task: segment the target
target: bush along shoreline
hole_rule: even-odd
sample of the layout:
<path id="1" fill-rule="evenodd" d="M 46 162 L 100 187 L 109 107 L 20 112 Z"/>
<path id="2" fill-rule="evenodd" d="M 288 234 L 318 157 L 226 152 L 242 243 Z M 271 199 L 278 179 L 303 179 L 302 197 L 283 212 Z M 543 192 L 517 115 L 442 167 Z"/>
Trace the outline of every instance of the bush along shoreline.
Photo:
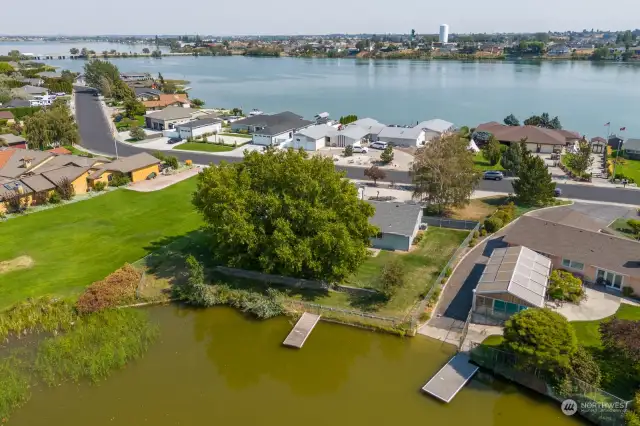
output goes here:
<path id="1" fill-rule="evenodd" d="M 159 330 L 150 320 L 147 311 L 130 308 L 117 308 L 134 299 L 140 275 L 131 265 L 126 265 L 104 279 L 93 284 L 80 296 L 77 303 L 45 297 L 20 303 L 0 314 L 0 343 L 16 342 L 30 335 L 39 335 L 29 347 L 16 349 L 2 348 L 0 355 L 0 424 L 6 423 L 13 411 L 25 404 L 30 398 L 30 388 L 40 382 L 50 386 L 57 386 L 65 382 L 86 382 L 95 383 L 107 378 L 112 371 L 123 368 L 129 363 L 142 357 L 159 335 Z"/>

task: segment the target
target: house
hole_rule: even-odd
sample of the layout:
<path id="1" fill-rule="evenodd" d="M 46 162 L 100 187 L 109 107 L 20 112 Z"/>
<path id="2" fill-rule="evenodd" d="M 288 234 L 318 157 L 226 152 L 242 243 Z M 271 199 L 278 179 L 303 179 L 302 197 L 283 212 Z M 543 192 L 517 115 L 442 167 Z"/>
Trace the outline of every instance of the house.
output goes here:
<path id="1" fill-rule="evenodd" d="M 56 78 L 62 78 L 62 74 L 57 72 L 45 71 L 46 72 L 41 72 L 37 74 L 37 75 L 43 79 Z"/>
<path id="2" fill-rule="evenodd" d="M 145 107 L 147 111 L 152 110 L 156 110 L 163 109 L 170 106 L 176 106 L 185 108 L 189 108 L 191 105 L 188 99 L 186 94 L 160 94 L 156 99 L 143 101 L 142 103 Z"/>
<path id="3" fill-rule="evenodd" d="M 183 139 L 195 138 L 207 134 L 220 133 L 222 129 L 222 120 L 217 118 L 210 118 L 206 117 L 185 123 L 176 125 L 175 128 L 180 138 Z"/>
<path id="4" fill-rule="evenodd" d="M 278 145 L 293 138 L 293 134 L 298 131 L 314 124 L 312 121 L 305 120 L 300 116 L 291 112 L 286 111 L 281 113 L 270 115 L 264 114 L 256 115 L 239 120 L 232 123 L 231 127 L 234 132 L 245 131 L 253 134 L 253 143 L 267 146 Z"/>
<path id="5" fill-rule="evenodd" d="M 624 143 L 624 139 L 615 135 L 610 135 L 607 142 L 608 146 L 610 146 L 613 150 L 617 150 L 621 148 L 623 143 Z"/>
<path id="6" fill-rule="evenodd" d="M 20 88 L 19 89 L 24 91 L 25 92 L 29 95 L 47 95 L 49 92 L 47 88 L 40 87 L 28 85 L 27 85 Z"/>
<path id="7" fill-rule="evenodd" d="M 109 163 L 105 164 L 97 170 L 89 175 L 87 179 L 90 187 L 92 187 L 98 182 L 102 182 L 106 184 L 111 181 L 114 175 L 125 175 L 134 183 L 145 180 L 150 177 L 159 174 L 159 168 L 160 160 L 145 152 L 128 157 L 123 157 Z"/>
<path id="8" fill-rule="evenodd" d="M 598 154 L 604 153 L 605 150 L 607 145 L 607 141 L 604 138 L 600 137 L 595 137 L 590 140 L 591 149 L 593 153 Z"/>
<path id="9" fill-rule="evenodd" d="M 148 73 L 140 73 L 130 72 L 128 73 L 121 73 L 120 76 L 122 80 L 126 82 L 143 81 L 151 80 L 152 78 L 150 74 Z"/>
<path id="10" fill-rule="evenodd" d="M 348 126 L 357 126 L 368 130 L 367 139 L 372 142 L 378 141 L 378 136 L 382 130 L 387 126 L 381 123 L 374 119 L 370 118 L 364 118 L 356 120 Z"/>
<path id="11" fill-rule="evenodd" d="M 7 122 L 7 124 L 14 124 L 15 122 L 15 118 L 12 112 L 8 111 L 0 111 L 0 120 L 6 120 Z"/>
<path id="12" fill-rule="evenodd" d="M 518 143 L 525 138 L 528 151 L 539 153 L 551 153 L 555 151 L 563 151 L 568 144 L 572 144 L 580 139 L 580 134 L 565 130 L 556 130 L 533 126 L 509 126 L 494 122 L 490 122 L 479 125 L 476 129 L 476 132 L 482 131 L 490 133 L 499 141 L 505 144 Z"/>
<path id="13" fill-rule="evenodd" d="M 550 47 L 548 51 L 547 50 L 547 55 L 552 56 L 564 56 L 569 55 L 571 54 L 571 50 L 568 46 L 564 45 L 555 45 L 551 47 Z"/>
<path id="14" fill-rule="evenodd" d="M 640 139 L 627 139 L 623 145 L 624 152 L 626 156 L 630 159 L 640 160 Z"/>
<path id="15" fill-rule="evenodd" d="M 149 112 L 145 115 L 145 126 L 150 129 L 157 130 L 164 130 L 173 129 L 176 125 L 185 123 L 191 120 L 199 111 L 195 109 L 171 106 L 162 110 Z"/>
<path id="16" fill-rule="evenodd" d="M 430 141 L 436 139 L 438 139 L 451 133 L 454 131 L 454 127 L 453 123 L 440 119 L 431 119 L 417 124 L 415 127 L 419 128 L 425 131 L 425 141 Z"/>
<path id="17" fill-rule="evenodd" d="M 6 104 L 2 105 L 3 108 L 9 108 L 7 109 L 14 108 L 27 107 L 31 106 L 31 104 L 28 100 L 18 99 L 13 99 Z"/>
<path id="18" fill-rule="evenodd" d="M 370 223 L 380 229 L 380 233 L 375 237 L 371 238 L 372 247 L 380 249 L 408 251 L 419 230 L 423 214 L 422 206 L 410 204 L 391 202 L 368 201 L 376 210 L 374 216 L 370 219 Z"/>
<path id="19" fill-rule="evenodd" d="M 51 152 L 45 152 L 26 149 L 8 148 L 0 151 L 0 212 L 5 212 L 9 207 L 6 202 L 17 195 L 23 206 L 37 205 L 47 201 L 53 191 L 63 182 L 68 180 L 74 188 L 75 194 L 82 194 L 88 192 L 88 175 L 109 160 L 97 157 L 91 158 L 72 155 L 57 155 Z"/>
<path id="20" fill-rule="evenodd" d="M 26 149 L 28 145 L 26 139 L 21 136 L 17 136 L 12 134 L 0 134 L 0 147 L 3 143 L 7 146 L 14 148 L 22 149 Z"/>
<path id="21" fill-rule="evenodd" d="M 139 101 L 158 100 L 161 94 L 162 96 L 162 91 L 156 89 L 144 87 L 135 87 L 133 89 L 136 97 Z"/>
<path id="22" fill-rule="evenodd" d="M 58 155 L 71 155 L 72 153 L 71 151 L 66 148 L 62 147 L 58 147 L 51 149 L 47 150 L 47 152 Z"/>
<path id="23" fill-rule="evenodd" d="M 357 146 L 360 145 L 366 141 L 371 131 L 356 125 L 351 125 L 344 127 L 340 130 L 336 131 L 330 135 L 330 146 L 335 147 Z"/>
<path id="24" fill-rule="evenodd" d="M 44 80 L 40 78 L 24 78 L 20 80 L 23 83 L 33 86 L 41 86 L 44 84 Z"/>
<path id="25" fill-rule="evenodd" d="M 326 124 L 320 124 L 312 126 L 300 130 L 293 135 L 293 142 L 292 146 L 295 150 L 301 148 L 307 151 L 316 151 L 321 148 L 326 146 L 330 146 L 331 142 L 331 136 L 338 131 L 333 127 Z"/>
<path id="26" fill-rule="evenodd" d="M 544 308 L 548 285 L 548 281 L 551 271 L 551 260 L 524 246 L 514 246 L 506 248 L 498 248 L 494 249 L 473 292 L 472 312 L 504 320 L 514 314 L 529 308 Z"/>
<path id="27" fill-rule="evenodd" d="M 511 246 L 524 245 L 549 258 L 554 268 L 563 269 L 581 276 L 586 282 L 601 283 L 614 290 L 621 291 L 623 287 L 631 287 L 636 294 L 640 293 L 640 242 L 607 234 L 596 230 L 602 225 L 592 220 L 583 219 L 578 224 L 573 220 L 560 221 L 553 217 L 524 216 L 511 225 L 503 240 Z"/>
<path id="28" fill-rule="evenodd" d="M 425 131 L 418 127 L 412 127 L 408 128 L 404 127 L 395 127 L 387 126 L 378 135 L 378 140 L 394 146 L 407 147 L 418 147 L 424 145 L 425 139 Z"/>

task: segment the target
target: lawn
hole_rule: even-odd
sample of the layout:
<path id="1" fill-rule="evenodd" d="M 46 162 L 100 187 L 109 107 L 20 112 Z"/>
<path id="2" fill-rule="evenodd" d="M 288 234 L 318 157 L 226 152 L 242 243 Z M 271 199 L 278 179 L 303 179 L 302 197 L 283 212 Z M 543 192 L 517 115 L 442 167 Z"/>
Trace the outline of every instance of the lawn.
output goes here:
<path id="1" fill-rule="evenodd" d="M 482 151 L 480 151 L 474 155 L 474 166 L 476 170 L 484 171 L 491 170 L 495 170 L 504 171 L 504 169 L 500 163 L 492 166 L 488 160 L 484 156 Z"/>
<path id="2" fill-rule="evenodd" d="M 128 119 L 130 118 L 123 117 L 120 121 L 115 123 L 116 129 L 120 131 L 120 130 L 124 130 L 131 127 L 131 125 L 136 125 L 139 127 L 144 127 L 145 125 L 145 117 L 142 115 L 136 115 L 133 120 Z"/>
<path id="3" fill-rule="evenodd" d="M 416 248 L 409 253 L 393 252 L 383 250 L 375 257 L 371 257 L 362 264 L 355 274 L 344 281 L 344 285 L 381 290 L 380 274 L 385 264 L 394 259 L 399 259 L 405 267 L 406 275 L 405 284 L 387 303 L 382 303 L 378 300 L 372 300 L 372 307 L 362 306 L 366 309 L 370 309 L 386 315 L 393 315 L 404 314 L 414 303 L 418 297 L 429 289 L 449 259 L 468 234 L 468 231 L 461 231 L 443 228 L 430 227 Z"/>
<path id="4" fill-rule="evenodd" d="M 509 200 L 507 196 L 491 196 L 493 197 L 488 197 L 471 200 L 469 204 L 461 208 L 453 209 L 447 213 L 447 216 L 454 219 L 482 221 L 487 217 L 497 210 L 499 206 L 507 204 Z M 536 210 L 541 207 L 526 206 L 516 203 L 516 218 L 530 211 Z M 559 206 L 564 205 L 571 204 L 570 201 L 559 200 L 555 199 L 555 205 Z"/>
<path id="5" fill-rule="evenodd" d="M 618 164 L 615 170 L 616 174 L 622 173 L 628 178 L 634 179 L 634 181 L 640 186 L 640 160 L 634 160 L 625 158 L 623 161 L 623 164 Z"/>
<path id="6" fill-rule="evenodd" d="M 190 203 L 197 179 L 193 178 L 160 191 L 143 193 L 121 189 L 98 197 L 9 220 L 0 225 L 0 261 L 8 261 L 21 256 L 29 256 L 33 261 L 33 265 L 25 269 L 16 269 L 0 275 L 0 310 L 26 298 L 50 294 L 62 296 L 74 295 L 93 282 L 104 277 L 127 262 L 133 262 L 165 244 L 166 238 L 181 235 L 198 228 L 202 225 L 202 219 Z"/>
<path id="7" fill-rule="evenodd" d="M 251 134 L 233 133 L 219 133 L 219 136 L 227 136 L 243 138 L 252 139 L 252 135 Z"/>
<path id="8" fill-rule="evenodd" d="M 207 152 L 223 152 L 230 151 L 236 149 L 236 147 L 225 145 L 220 145 L 211 143 L 199 142 L 187 142 L 174 147 L 173 149 L 180 150 L 196 151 Z"/>
<path id="9" fill-rule="evenodd" d="M 71 145 L 64 145 L 64 148 L 68 149 L 74 155 L 82 156 L 86 156 L 91 155 L 84 151 L 82 151 L 80 150 Z"/>
<path id="10" fill-rule="evenodd" d="M 635 239 L 633 229 L 627 224 L 628 218 L 617 218 L 608 228 L 615 231 L 621 236 L 631 239 Z"/>

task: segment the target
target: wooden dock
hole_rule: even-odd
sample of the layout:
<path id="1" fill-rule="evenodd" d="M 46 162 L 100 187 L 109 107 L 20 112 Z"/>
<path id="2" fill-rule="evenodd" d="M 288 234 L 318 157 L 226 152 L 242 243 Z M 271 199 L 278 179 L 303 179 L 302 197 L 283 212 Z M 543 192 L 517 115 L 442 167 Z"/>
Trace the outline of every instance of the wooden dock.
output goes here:
<path id="1" fill-rule="evenodd" d="M 320 319 L 320 315 L 317 315 L 306 312 L 305 311 L 284 341 L 283 345 L 296 348 L 301 348 L 317 323 Z"/>
<path id="2" fill-rule="evenodd" d="M 458 353 L 442 368 L 432 377 L 427 384 L 422 387 L 423 391 L 430 394 L 448 404 L 477 371 L 479 367 L 471 363 L 468 354 L 464 353 Z"/>

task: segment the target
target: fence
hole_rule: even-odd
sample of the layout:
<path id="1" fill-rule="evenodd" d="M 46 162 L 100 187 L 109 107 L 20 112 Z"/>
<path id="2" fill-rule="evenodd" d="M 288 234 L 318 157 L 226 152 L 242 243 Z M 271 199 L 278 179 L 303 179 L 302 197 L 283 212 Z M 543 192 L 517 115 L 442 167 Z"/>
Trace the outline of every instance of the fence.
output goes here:
<path id="1" fill-rule="evenodd" d="M 325 282 L 302 279 L 268 274 L 254 271 L 218 266 L 214 269 L 223 274 L 263 282 L 283 285 L 294 288 L 302 288 L 316 290 L 329 290 L 329 285 Z"/>
<path id="2" fill-rule="evenodd" d="M 472 222 L 476 225 L 469 233 L 463 242 L 459 246 L 442 270 L 436 280 L 423 299 L 418 304 L 410 314 L 411 329 L 417 327 L 419 317 L 425 309 L 427 304 L 435 291 L 441 288 L 443 279 L 444 279 L 448 269 L 453 267 L 455 263 L 462 253 L 469 245 L 469 241 L 473 238 L 475 233 L 479 230 L 480 224 L 479 222 Z M 472 221 L 457 221 L 460 222 L 470 222 Z"/>
<path id="3" fill-rule="evenodd" d="M 292 308 L 318 314 L 331 321 L 352 325 L 358 325 L 369 328 L 381 328 L 390 331 L 395 331 L 399 332 L 407 329 L 407 325 L 402 319 L 382 316 L 368 313 L 321 305 L 308 302 L 300 301 L 287 300 L 286 305 Z"/>
<path id="4" fill-rule="evenodd" d="M 537 363 L 533 358 L 526 357 L 503 351 L 490 346 L 471 344 L 471 358 L 473 362 L 504 377 L 552 398 L 558 401 L 573 400 L 577 403 L 578 413 L 583 417 L 597 424 L 605 426 L 617 426 L 625 424 L 625 413 L 631 402 L 622 399 L 577 378 L 569 376 L 555 386 L 548 384 L 555 381 L 554 375 L 536 367 Z"/>
<path id="5" fill-rule="evenodd" d="M 437 217 L 431 216 L 422 216 L 422 222 L 432 226 L 455 229 L 468 230 L 474 229 L 480 224 L 476 221 L 472 221 L 451 219 Z"/>

